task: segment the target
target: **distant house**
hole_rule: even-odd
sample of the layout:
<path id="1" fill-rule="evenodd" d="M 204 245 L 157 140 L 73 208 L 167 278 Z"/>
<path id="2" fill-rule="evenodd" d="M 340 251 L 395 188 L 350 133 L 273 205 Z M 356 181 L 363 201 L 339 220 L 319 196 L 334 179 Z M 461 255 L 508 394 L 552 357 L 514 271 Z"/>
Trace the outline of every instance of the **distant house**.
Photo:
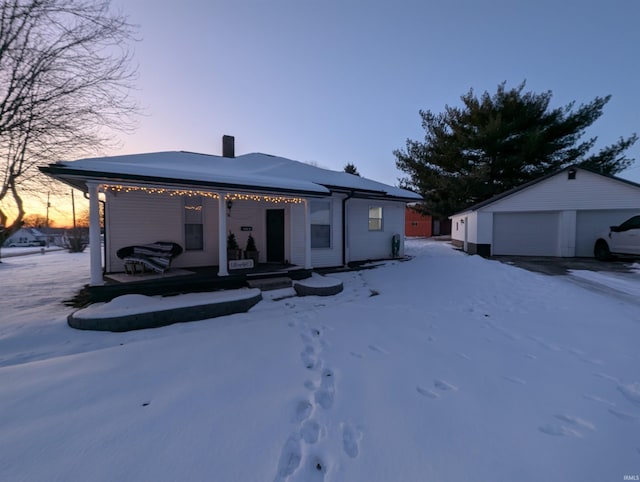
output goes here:
<path id="1" fill-rule="evenodd" d="M 50 227 L 48 228 L 44 227 L 39 229 L 43 235 L 49 246 L 55 246 L 64 247 L 64 239 L 67 234 L 68 229 L 64 228 L 54 228 Z"/>
<path id="2" fill-rule="evenodd" d="M 104 272 L 109 273 L 123 272 L 125 266 L 116 254 L 122 247 L 165 241 L 178 243 L 185 250 L 171 266 L 180 267 L 218 266 L 218 276 L 228 276 L 227 235 L 232 232 L 242 248 L 251 234 L 255 241 L 260 263 L 292 264 L 307 268 L 341 266 L 352 262 L 392 257 L 392 237 L 404 232 L 405 203 L 419 201 L 422 197 L 412 192 L 343 172 L 331 171 L 293 160 L 260 153 L 235 156 L 232 136 L 223 138 L 223 157 L 189 152 L 163 152 L 58 162 L 41 168 L 42 172 L 89 194 L 91 215 L 91 285 L 102 285 L 102 269 L 100 256 L 98 198 L 105 200 L 105 253 Z M 405 248 L 401 242 L 400 256 Z"/>
<path id="3" fill-rule="evenodd" d="M 8 238 L 7 238 L 3 244 L 4 247 L 16 247 L 39 246 L 44 246 L 46 238 L 45 234 L 35 228 L 21 228 L 13 234 Z"/>
<path id="4" fill-rule="evenodd" d="M 616 225 L 633 215 L 640 213 L 640 185 L 617 177 L 605 175 L 579 167 L 568 167 L 508 191 L 451 216 L 452 226 L 452 243 L 467 252 L 484 256 L 503 255 L 572 257 L 592 257 L 597 234 L 612 225 Z"/>

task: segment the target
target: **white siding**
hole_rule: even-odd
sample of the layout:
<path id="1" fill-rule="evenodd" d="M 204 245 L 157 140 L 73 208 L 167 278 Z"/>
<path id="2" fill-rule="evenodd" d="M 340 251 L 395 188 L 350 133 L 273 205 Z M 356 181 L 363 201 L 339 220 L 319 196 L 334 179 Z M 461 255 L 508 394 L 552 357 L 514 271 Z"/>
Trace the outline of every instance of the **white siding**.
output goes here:
<path id="1" fill-rule="evenodd" d="M 350 199 L 347 203 L 348 243 L 349 261 L 360 261 L 372 259 L 382 259 L 391 257 L 393 235 L 399 234 L 402 241 L 404 237 L 404 216 L 406 205 L 402 202 L 383 201 L 360 199 Z M 369 207 L 379 207 L 383 207 L 383 229 L 379 231 L 370 231 L 368 223 Z M 400 255 L 404 255 L 404 246 L 401 240 Z"/>
<path id="2" fill-rule="evenodd" d="M 311 249 L 311 264 L 313 268 L 324 267 L 342 266 L 342 200 L 344 196 L 333 195 L 331 198 L 323 198 L 331 201 L 331 248 L 321 248 Z M 295 229 L 304 229 L 303 223 Z"/>
<path id="3" fill-rule="evenodd" d="M 299 204 L 292 204 L 289 211 L 290 215 L 287 229 L 290 233 L 289 258 L 291 263 L 295 265 L 304 266 L 305 262 L 304 255 L 305 257 L 305 206 L 303 202 Z"/>
<path id="4" fill-rule="evenodd" d="M 227 230 L 234 233 L 239 246 L 244 251 L 250 233 L 254 237 L 259 254 L 259 262 L 266 262 L 266 211 L 269 209 L 284 209 L 285 213 L 285 253 L 287 253 L 286 248 L 289 243 L 290 236 L 290 232 L 287 220 L 290 212 L 289 205 L 283 204 L 259 202 L 248 200 L 238 200 L 234 201 L 231 209 L 228 213 L 227 220 Z M 250 227 L 252 231 L 243 231 L 241 227 Z"/>
<path id="5" fill-rule="evenodd" d="M 458 241 L 460 242 L 464 242 L 464 229 L 465 227 L 462 221 L 465 219 L 465 215 L 455 215 L 451 217 L 451 236 L 452 240 Z M 466 213 L 469 215 L 475 215 L 475 213 Z"/>
<path id="6" fill-rule="evenodd" d="M 478 244 L 491 244 L 493 237 L 493 230 L 494 216 L 492 212 L 476 212 L 476 216 L 469 216 L 470 224 L 469 223 L 470 233 L 470 242 Z M 470 230 L 473 226 L 473 231 Z"/>
<path id="7" fill-rule="evenodd" d="M 632 210 L 605 210 L 581 211 L 577 213 L 576 230 L 576 243 L 575 256 L 582 257 L 593 257 L 593 251 L 596 239 L 598 234 L 609 229 L 610 226 L 619 224 L 632 216 L 640 213 L 640 209 Z"/>
<path id="8" fill-rule="evenodd" d="M 123 262 L 116 255 L 117 250 L 124 247 L 139 244 L 147 244 L 159 241 L 166 241 L 175 242 L 184 247 L 182 218 L 183 214 L 182 199 L 178 197 L 151 195 L 140 192 L 125 193 L 106 193 L 106 211 L 108 225 L 106 231 L 108 253 L 106 263 L 106 272 L 116 272 L 124 270 Z"/>
<path id="9" fill-rule="evenodd" d="M 492 213 L 484 213 L 476 211 L 469 211 L 452 217 L 451 235 L 452 239 L 458 241 L 461 247 L 465 241 L 465 236 L 467 243 L 479 244 L 484 243 L 490 244 L 492 235 Z M 488 219 L 488 225 L 486 222 Z"/>
<path id="10" fill-rule="evenodd" d="M 480 245 L 488 244 L 492 246 L 492 254 L 565 256 L 591 256 L 596 234 L 612 224 L 617 224 L 640 211 L 640 189 L 633 185 L 577 168 L 575 179 L 570 179 L 565 171 L 472 212 L 461 213 L 452 217 L 452 239 L 461 245 L 465 239 L 465 226 L 461 221 L 466 218 L 467 242 Z"/>
<path id="11" fill-rule="evenodd" d="M 606 209 L 640 209 L 640 189 L 620 181 L 579 169 L 576 173 L 576 178 L 572 180 L 568 179 L 567 172 L 563 171 L 557 175 L 537 183 L 532 186 L 482 208 L 481 211 L 504 212 L 533 211 L 593 210 Z"/>
<path id="12" fill-rule="evenodd" d="M 108 193 L 106 202 L 108 228 L 106 232 L 108 249 L 107 262 L 107 272 L 118 272 L 124 269 L 123 263 L 116 255 L 117 250 L 126 246 L 163 241 L 176 242 L 184 248 L 184 212 L 183 198 L 132 192 L 128 193 Z M 400 255 L 404 253 L 403 241 L 405 202 L 375 201 L 360 199 L 351 199 L 347 202 L 348 216 L 348 261 L 389 258 L 391 254 L 391 239 L 394 234 L 399 234 L 401 239 Z M 285 255 L 292 264 L 304 265 L 305 245 L 304 204 L 282 204 L 237 200 L 227 212 L 227 230 L 234 233 L 240 247 L 244 249 L 250 232 L 253 236 L 260 254 L 260 262 L 266 262 L 266 210 L 271 209 L 285 209 Z M 175 259 L 172 266 L 177 267 L 218 265 L 218 200 L 203 197 L 204 250 L 185 252 Z M 322 198 L 331 202 L 331 248 L 311 250 L 311 264 L 314 268 L 338 266 L 343 265 L 342 202 L 346 195 L 334 195 L 330 198 Z M 383 231 L 368 231 L 369 206 L 379 206 L 383 208 Z M 242 231 L 243 226 L 251 227 L 251 231 Z"/>

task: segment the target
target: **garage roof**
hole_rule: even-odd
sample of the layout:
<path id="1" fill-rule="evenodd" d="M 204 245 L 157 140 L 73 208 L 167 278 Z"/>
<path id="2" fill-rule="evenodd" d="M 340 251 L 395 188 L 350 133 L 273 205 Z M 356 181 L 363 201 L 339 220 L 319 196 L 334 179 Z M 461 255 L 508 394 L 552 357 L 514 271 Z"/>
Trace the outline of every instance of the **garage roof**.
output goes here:
<path id="1" fill-rule="evenodd" d="M 581 170 L 602 176 L 606 178 L 621 182 L 640 189 L 640 184 L 621 178 L 615 176 L 602 173 L 588 168 L 572 165 L 548 174 L 499 194 L 492 197 L 484 201 L 480 202 L 454 214 L 453 216 L 457 216 L 466 213 L 475 211 L 529 188 L 543 181 L 567 171 L 572 170 Z"/>

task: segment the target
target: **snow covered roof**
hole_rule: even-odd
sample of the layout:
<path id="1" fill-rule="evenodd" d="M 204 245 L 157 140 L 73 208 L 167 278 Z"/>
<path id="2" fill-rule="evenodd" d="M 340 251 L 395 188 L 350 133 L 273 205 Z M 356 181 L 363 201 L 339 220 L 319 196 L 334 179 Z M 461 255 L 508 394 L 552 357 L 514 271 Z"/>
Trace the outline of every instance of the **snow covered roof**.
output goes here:
<path id="1" fill-rule="evenodd" d="M 44 173 L 78 187 L 83 188 L 77 181 L 91 179 L 145 181 L 205 186 L 223 189 L 251 189 L 311 195 L 328 195 L 333 191 L 355 191 L 367 197 L 391 198 L 408 201 L 421 200 L 421 196 L 413 192 L 343 172 L 332 171 L 289 159 L 261 153 L 244 154 L 233 158 L 181 151 L 162 152 L 62 161 L 40 168 Z"/>
<path id="2" fill-rule="evenodd" d="M 533 180 L 498 194 L 484 201 L 472 205 L 461 211 L 454 213 L 450 218 L 475 211 L 529 188 L 541 182 L 570 170 L 581 170 L 585 171 L 635 187 L 640 189 L 640 184 L 622 178 L 607 174 L 605 174 L 589 168 L 577 165 L 570 165 L 542 176 Z"/>

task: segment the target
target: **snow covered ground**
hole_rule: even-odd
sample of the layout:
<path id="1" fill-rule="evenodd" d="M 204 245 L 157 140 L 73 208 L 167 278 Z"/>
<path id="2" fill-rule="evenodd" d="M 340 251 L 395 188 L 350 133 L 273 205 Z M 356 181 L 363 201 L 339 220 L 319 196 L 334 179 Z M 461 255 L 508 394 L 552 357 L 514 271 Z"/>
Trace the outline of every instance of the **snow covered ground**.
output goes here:
<path id="1" fill-rule="evenodd" d="M 60 303 L 88 281 L 88 254 L 59 252 L 3 259 L 0 270 L 0 481 L 465 481 L 615 481 L 640 474 L 640 312 L 637 302 L 613 295 L 613 289 L 636 294 L 640 281 L 630 275 L 607 293 L 580 286 L 567 277 L 551 277 L 461 253 L 442 242 L 408 240 L 407 248 L 413 260 L 389 262 L 375 269 L 334 275 L 344 282 L 344 291 L 333 297 L 278 298 L 289 291 L 271 292 L 248 313 L 150 330 L 124 333 L 80 332 L 67 327 L 65 319 L 71 310 Z"/>

